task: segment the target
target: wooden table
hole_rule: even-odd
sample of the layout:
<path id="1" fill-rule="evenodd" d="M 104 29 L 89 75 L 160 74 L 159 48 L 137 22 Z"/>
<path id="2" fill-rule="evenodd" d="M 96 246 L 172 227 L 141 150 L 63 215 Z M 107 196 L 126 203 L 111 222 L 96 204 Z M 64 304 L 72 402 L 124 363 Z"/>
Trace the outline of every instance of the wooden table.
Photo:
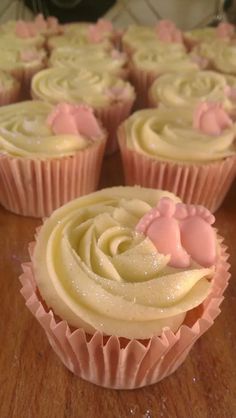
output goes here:
<path id="1" fill-rule="evenodd" d="M 133 418 L 236 418 L 236 248 L 236 182 L 217 214 L 217 226 L 224 237 L 231 253 L 232 277 L 230 284 L 225 294 L 226 298 L 222 306 L 222 312 L 211 329 L 197 342 L 184 364 L 178 369 L 176 373 L 158 384 L 138 390 L 128 391 L 116 391 L 97 387 L 72 375 L 60 362 L 50 347 L 42 329 L 24 305 L 24 301 L 19 292 L 20 286 L 18 279 L 21 269 L 20 264 L 28 259 L 27 245 L 33 238 L 35 227 L 41 223 L 39 220 L 16 216 L 0 208 L 0 372 L 0 418 Z M 101 181 L 102 186 L 122 184 L 121 166 L 118 154 L 105 160 Z"/>

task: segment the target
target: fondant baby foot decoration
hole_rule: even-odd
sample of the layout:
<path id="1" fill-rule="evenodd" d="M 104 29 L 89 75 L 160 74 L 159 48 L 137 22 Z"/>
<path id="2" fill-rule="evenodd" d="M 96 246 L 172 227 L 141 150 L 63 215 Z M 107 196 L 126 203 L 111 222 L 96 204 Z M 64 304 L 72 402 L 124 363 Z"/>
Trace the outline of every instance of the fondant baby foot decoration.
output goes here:
<path id="1" fill-rule="evenodd" d="M 187 205 L 181 203 L 176 204 L 169 198 L 162 198 L 159 202 L 157 206 L 147 213 L 139 222 L 136 227 L 137 232 L 145 234 L 153 243 L 159 252 L 165 255 L 170 255 L 170 260 L 169 265 L 178 268 L 185 268 L 190 266 L 192 260 L 205 267 L 212 266 L 216 259 L 215 233 L 211 226 L 214 221 L 214 217 L 208 210 L 201 206 Z"/>
<path id="2" fill-rule="evenodd" d="M 182 33 L 181 32 L 175 25 L 172 21 L 162 19 L 160 22 L 158 22 L 155 28 L 158 39 L 164 42 L 169 43 L 182 43 L 183 41 Z"/>
<path id="3" fill-rule="evenodd" d="M 97 23 L 89 26 L 88 31 L 88 39 L 90 42 L 97 43 L 101 43 L 104 38 L 105 34 L 111 32 L 113 28 L 113 26 L 111 22 L 107 20 L 103 19 L 99 19 Z"/>
<path id="4" fill-rule="evenodd" d="M 214 223 L 215 219 L 208 209 L 202 206 L 192 205 L 186 205 L 180 203 L 176 205 L 175 218 L 179 220 L 181 240 L 181 242 L 184 248 L 194 261 L 204 267 L 210 267 L 216 262 L 216 253 L 215 234 L 213 228 L 210 226 Z"/>
<path id="5" fill-rule="evenodd" d="M 234 25 L 231 24 L 227 22 L 221 22 L 216 29 L 216 32 L 218 37 L 223 39 L 227 38 L 231 38 L 234 34 L 235 30 L 234 29 Z"/>
<path id="6" fill-rule="evenodd" d="M 170 198 L 162 198 L 159 202 L 156 208 L 153 209 L 144 216 L 139 222 L 136 227 L 136 231 L 143 233 L 150 239 L 161 254 L 170 255 L 170 260 L 169 265 L 173 267 L 182 268 L 188 267 L 190 264 L 190 257 L 184 249 L 181 243 L 179 222 L 174 217 L 176 205 Z"/>
<path id="7" fill-rule="evenodd" d="M 201 102 L 196 108 L 193 114 L 193 128 L 201 131 L 206 134 L 216 136 L 221 134 L 223 130 L 233 125 L 233 121 L 223 108 L 221 104 L 217 103 Z"/>

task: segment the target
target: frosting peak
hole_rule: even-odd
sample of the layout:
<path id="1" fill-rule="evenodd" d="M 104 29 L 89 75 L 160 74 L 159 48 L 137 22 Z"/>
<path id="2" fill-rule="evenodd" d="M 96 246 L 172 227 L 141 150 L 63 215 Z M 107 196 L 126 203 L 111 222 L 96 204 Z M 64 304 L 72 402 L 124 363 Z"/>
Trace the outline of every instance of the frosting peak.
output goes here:
<path id="1" fill-rule="evenodd" d="M 156 26 L 156 33 L 159 39 L 164 42 L 171 43 L 182 43 L 183 41 L 182 33 L 181 32 L 172 21 L 168 20 L 161 20 Z"/>
<path id="2" fill-rule="evenodd" d="M 205 102 L 201 102 L 196 108 L 193 115 L 193 128 L 209 135 L 216 135 L 216 136 L 221 134 L 223 130 L 233 125 L 233 122 L 229 116 L 223 108 L 221 104 L 215 103 Z"/>
<path id="3" fill-rule="evenodd" d="M 88 106 L 82 105 L 74 105 L 66 103 L 60 103 L 55 107 L 49 115 L 47 119 L 47 123 L 51 127 L 54 134 L 68 134 L 77 135 L 79 134 L 84 135 L 87 137 L 95 138 L 101 136 L 101 130 L 92 109 Z"/>

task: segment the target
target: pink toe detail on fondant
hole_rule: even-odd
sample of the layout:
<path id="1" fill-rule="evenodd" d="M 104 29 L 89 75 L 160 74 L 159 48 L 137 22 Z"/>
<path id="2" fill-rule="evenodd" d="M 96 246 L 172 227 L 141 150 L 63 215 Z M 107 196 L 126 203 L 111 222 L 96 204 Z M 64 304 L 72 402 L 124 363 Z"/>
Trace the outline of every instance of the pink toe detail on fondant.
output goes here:
<path id="1" fill-rule="evenodd" d="M 167 214 L 167 217 L 162 216 L 152 221 L 151 225 L 147 228 L 146 234 L 150 239 L 153 243 L 159 252 L 165 255 L 171 255 L 169 265 L 178 268 L 184 268 L 190 266 L 190 257 L 184 249 L 181 244 L 179 223 L 176 219 L 170 218 Z"/>
<path id="2" fill-rule="evenodd" d="M 38 14 L 35 18 L 34 22 L 36 27 L 41 31 L 46 30 L 47 28 L 47 23 L 42 14 Z"/>
<path id="3" fill-rule="evenodd" d="M 35 26 L 34 22 L 25 22 L 21 20 L 20 20 L 16 22 L 15 33 L 18 37 L 23 38 L 28 38 L 33 37 L 37 35 L 37 29 Z"/>
<path id="4" fill-rule="evenodd" d="M 105 34 L 111 32 L 113 28 L 112 24 L 111 22 L 104 19 L 100 19 L 97 23 L 89 26 L 87 37 L 88 35 L 88 40 L 94 43 L 98 43 L 102 41 L 104 38 Z"/>
<path id="5" fill-rule="evenodd" d="M 200 69 L 205 69 L 207 68 L 209 64 L 209 60 L 206 58 L 196 54 L 190 56 L 192 61 L 198 65 Z"/>
<path id="6" fill-rule="evenodd" d="M 232 126 L 233 122 L 229 115 L 226 112 L 221 105 L 216 103 L 202 102 L 196 108 L 193 115 L 193 128 L 201 131 L 206 134 L 211 135 L 220 135 L 224 129 L 228 128 L 228 127 Z"/>
<path id="7" fill-rule="evenodd" d="M 193 216 L 185 220 L 181 224 L 181 241 L 183 246 L 189 254 L 191 254 L 192 259 L 202 266 L 205 267 L 210 267 L 215 263 L 216 259 L 216 252 L 215 235 L 214 231 L 210 225 L 205 220 L 198 216 Z"/>
<path id="8" fill-rule="evenodd" d="M 220 38 L 231 38 L 234 34 L 234 26 L 231 24 L 227 22 L 221 22 L 216 29 L 217 36 Z"/>
<path id="9" fill-rule="evenodd" d="M 155 28 L 158 39 L 164 42 L 171 43 L 181 43 L 183 42 L 183 38 L 182 33 L 175 25 L 172 21 L 166 20 L 161 20 L 156 26 Z"/>
<path id="10" fill-rule="evenodd" d="M 49 126 L 51 126 L 53 133 L 58 135 L 63 134 L 71 134 L 76 135 L 80 134 L 93 139 L 101 136 L 102 132 L 97 120 L 94 115 L 93 111 L 90 107 L 82 105 L 73 105 L 66 103 L 61 103 L 55 107 L 48 117 L 47 122 Z"/>
<path id="11" fill-rule="evenodd" d="M 153 243 L 159 252 L 165 255 L 170 255 L 169 265 L 178 268 L 184 268 L 189 267 L 192 260 L 205 267 L 208 267 L 214 264 L 216 260 L 216 254 L 215 233 L 211 225 L 215 219 L 213 215 L 204 207 L 195 205 L 186 205 L 182 203 L 176 203 L 169 198 L 162 198 L 159 202 L 156 208 L 152 209 L 141 218 L 136 227 L 137 232 L 145 234 Z"/>

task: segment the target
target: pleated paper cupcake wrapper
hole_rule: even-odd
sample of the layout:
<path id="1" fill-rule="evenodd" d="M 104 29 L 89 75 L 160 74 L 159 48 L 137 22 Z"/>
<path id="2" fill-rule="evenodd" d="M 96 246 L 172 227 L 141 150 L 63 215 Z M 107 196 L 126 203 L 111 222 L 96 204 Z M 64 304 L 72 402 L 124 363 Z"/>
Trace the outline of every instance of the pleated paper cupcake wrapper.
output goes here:
<path id="1" fill-rule="evenodd" d="M 105 145 L 105 140 L 98 142 L 86 149 L 78 152 L 74 156 L 59 158 L 61 159 L 35 160 L 23 158 L 16 158 L 0 155 L 0 204 L 10 211 L 22 215 L 36 217 L 42 217 L 50 215 L 52 211 L 71 200 L 82 195 L 89 193 L 96 190 L 98 184 L 104 151 Z"/>
<path id="2" fill-rule="evenodd" d="M 230 276 L 229 269 L 227 249 L 222 243 L 222 238 L 218 237 L 220 253 L 213 279 L 211 292 L 203 304 L 188 313 L 184 322 L 175 334 L 168 328 L 164 328 L 161 336 L 155 336 L 145 341 L 133 339 L 129 340 L 113 336 L 105 337 L 98 331 L 92 336 L 87 335 L 83 329 L 71 330 L 67 322 L 55 317 L 51 309 L 47 309 L 39 294 L 35 280 L 32 261 L 22 265 L 23 273 L 20 278 L 22 285 L 21 293 L 26 301 L 26 305 L 42 326 L 53 349 L 64 364 L 70 371 L 81 378 L 100 386 L 117 389 L 133 389 L 156 383 L 174 372 L 183 362 L 197 339 L 209 329 L 220 312 L 220 306 L 223 299 L 223 293 L 228 284 Z M 35 243 L 30 244 L 30 254 L 32 259 Z"/>
<path id="3" fill-rule="evenodd" d="M 118 101 L 111 104 L 105 108 L 95 109 L 95 113 L 102 123 L 108 133 L 108 138 L 105 153 L 107 156 L 113 153 L 118 150 L 117 130 L 119 125 L 130 115 L 133 105 L 134 101 L 134 97 L 130 97 L 132 98 L 121 101 Z"/>
<path id="4" fill-rule="evenodd" d="M 20 87 L 20 83 L 16 80 L 14 80 L 14 82 L 11 88 L 6 89 L 4 86 L 1 88 L 0 95 L 0 106 L 7 105 L 13 103 L 15 103 L 20 100 L 20 92 L 21 88 Z"/>
<path id="5" fill-rule="evenodd" d="M 180 164 L 176 163 L 159 161 L 148 157 L 128 148 L 127 149 L 125 135 L 122 125 L 118 131 L 119 144 L 122 158 L 125 180 L 125 184 L 131 186 L 136 185 L 165 190 L 172 192 L 178 196 L 187 204 L 197 204 L 206 206 L 213 213 L 220 207 L 236 175 L 236 157 L 230 157 L 218 162 L 196 165 L 192 164 Z"/>
<path id="6" fill-rule="evenodd" d="M 135 104 L 135 109 L 140 109 L 147 108 L 149 103 L 149 90 L 151 86 L 158 76 L 157 72 L 146 71 L 139 69 L 138 69 L 131 63 L 129 68 L 130 74 L 130 80 L 131 82 L 135 87 L 136 92 L 137 96 Z"/>

